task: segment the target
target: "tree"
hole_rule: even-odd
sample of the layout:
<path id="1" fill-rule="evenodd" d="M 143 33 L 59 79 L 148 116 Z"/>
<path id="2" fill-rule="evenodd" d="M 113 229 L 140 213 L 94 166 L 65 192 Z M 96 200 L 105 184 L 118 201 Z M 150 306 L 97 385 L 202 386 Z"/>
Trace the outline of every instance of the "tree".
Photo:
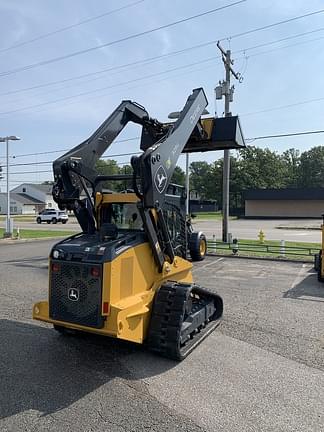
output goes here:
<path id="1" fill-rule="evenodd" d="M 125 191 L 128 189 L 132 189 L 133 187 L 132 180 L 123 180 L 125 181 L 116 182 L 116 189 L 118 192 Z M 119 167 L 119 174 L 129 175 L 133 174 L 133 170 L 131 166 L 131 165 L 126 164 L 124 165 Z"/>
<path id="2" fill-rule="evenodd" d="M 242 190 L 244 190 L 243 177 L 242 179 L 240 168 L 240 164 L 237 158 L 231 155 L 230 160 L 230 208 L 235 207 L 241 206 L 241 198 Z M 223 184 L 223 158 L 220 159 L 211 164 L 212 186 L 214 191 L 214 195 L 213 199 L 217 201 L 218 206 L 221 207 L 222 206 Z"/>
<path id="3" fill-rule="evenodd" d="M 192 162 L 190 165 L 190 190 L 194 190 L 203 199 L 215 199 L 215 186 L 213 182 L 211 166 L 205 161 L 201 161 L 199 162 Z"/>
<path id="4" fill-rule="evenodd" d="M 120 170 L 115 160 L 105 160 L 99 159 L 96 163 L 96 169 L 98 173 L 98 175 L 115 175 L 120 173 Z M 102 183 L 102 186 L 106 189 L 117 191 L 119 190 L 121 186 L 120 182 L 112 181 L 106 181 Z"/>
<path id="5" fill-rule="evenodd" d="M 96 164 L 96 169 L 99 175 L 120 175 L 127 174 L 129 175 L 133 173 L 133 169 L 132 169 L 131 165 L 127 164 L 119 166 L 115 160 L 105 160 L 99 159 Z M 115 192 L 119 192 L 127 190 L 132 188 L 132 180 L 107 180 L 102 183 L 102 188 L 108 189 Z"/>
<path id="6" fill-rule="evenodd" d="M 282 158 L 286 168 L 286 187 L 290 187 L 294 188 L 298 186 L 298 180 L 300 161 L 300 154 L 299 150 L 292 148 L 287 150 L 282 154 Z"/>
<path id="7" fill-rule="evenodd" d="M 323 175 L 324 171 L 324 146 L 318 146 L 302 153 L 300 157 L 300 162 L 298 170 L 298 186 L 307 188 L 312 187 L 324 187 L 324 179 Z"/>
<path id="8" fill-rule="evenodd" d="M 174 183 L 178 185 L 185 186 L 185 182 L 186 176 L 184 171 L 178 166 L 176 166 L 174 172 L 172 176 L 171 183 Z"/>
<path id="9" fill-rule="evenodd" d="M 242 186 L 244 189 L 255 188 L 282 188 L 286 186 L 286 171 L 285 162 L 281 156 L 267 148 L 263 149 L 252 146 L 249 146 L 239 152 L 238 160 L 240 165 L 240 174 L 242 178 Z"/>

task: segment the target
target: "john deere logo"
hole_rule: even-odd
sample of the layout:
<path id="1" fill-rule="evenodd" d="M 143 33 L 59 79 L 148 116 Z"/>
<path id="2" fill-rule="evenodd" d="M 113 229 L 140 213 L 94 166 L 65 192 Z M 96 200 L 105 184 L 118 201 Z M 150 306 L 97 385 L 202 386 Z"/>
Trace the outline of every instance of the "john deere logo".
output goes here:
<path id="1" fill-rule="evenodd" d="M 156 172 L 154 178 L 155 185 L 159 192 L 162 193 L 164 190 L 167 184 L 167 175 L 165 170 L 163 166 L 161 165 Z"/>
<path id="2" fill-rule="evenodd" d="M 79 291 L 77 289 L 71 288 L 70 290 L 69 288 L 68 294 L 68 298 L 72 301 L 78 301 L 79 299 Z"/>

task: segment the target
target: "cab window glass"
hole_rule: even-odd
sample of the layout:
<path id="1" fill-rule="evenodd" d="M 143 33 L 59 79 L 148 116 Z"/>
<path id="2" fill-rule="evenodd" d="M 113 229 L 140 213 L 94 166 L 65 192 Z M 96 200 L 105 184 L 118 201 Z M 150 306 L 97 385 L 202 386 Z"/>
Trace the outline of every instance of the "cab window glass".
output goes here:
<path id="1" fill-rule="evenodd" d="M 119 229 L 132 229 L 137 230 L 142 229 L 142 221 L 136 205 L 135 203 L 112 203 L 104 206 L 101 211 L 101 219 L 102 223 L 112 223 L 116 224 Z"/>

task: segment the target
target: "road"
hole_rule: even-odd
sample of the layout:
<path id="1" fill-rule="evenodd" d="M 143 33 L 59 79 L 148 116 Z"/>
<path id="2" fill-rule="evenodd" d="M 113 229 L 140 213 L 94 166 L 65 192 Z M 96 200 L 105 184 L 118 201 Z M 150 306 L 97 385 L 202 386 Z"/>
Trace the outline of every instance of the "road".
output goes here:
<path id="1" fill-rule="evenodd" d="M 321 235 L 319 230 L 301 229 L 293 229 L 293 227 L 320 227 L 322 222 L 320 219 L 298 220 L 276 220 L 258 219 L 254 220 L 250 219 L 229 220 L 229 231 L 232 235 L 233 238 L 242 239 L 257 239 L 261 228 L 265 235 L 265 240 L 281 240 L 299 242 L 321 242 Z M 195 230 L 202 230 L 210 240 L 215 235 L 217 240 L 222 238 L 222 221 L 218 220 L 219 221 L 204 221 L 194 222 L 194 226 Z M 278 229 L 278 227 L 289 227 L 289 229 Z"/>
<path id="2" fill-rule="evenodd" d="M 40 431 L 70 432 L 176 431 L 287 432 L 306 431 L 319 432 L 324 430 L 323 402 L 324 396 L 324 286 L 318 282 L 310 265 L 306 264 L 227 258 L 208 258 L 194 267 L 194 275 L 201 284 L 220 293 L 224 300 L 225 310 L 223 322 L 184 362 L 178 363 L 157 357 L 137 346 L 96 336 L 61 337 L 47 325 L 31 320 L 31 309 L 34 302 L 47 297 L 47 257 L 52 241 L 40 241 L 0 246 L 0 386 L 0 432 Z"/>
<path id="3" fill-rule="evenodd" d="M 239 219 L 229 221 L 229 230 L 232 234 L 233 238 L 244 239 L 257 239 L 261 228 L 264 232 L 267 240 L 281 240 L 292 241 L 313 242 L 320 243 L 320 231 L 316 230 L 302 229 L 291 229 L 296 226 L 313 227 L 320 227 L 322 221 L 313 219 L 307 220 L 267 220 L 263 219 L 259 220 Z M 73 231 L 79 231 L 79 225 L 70 218 L 69 222 L 64 225 L 60 223 L 55 225 L 44 223 L 39 225 L 34 222 L 15 222 L 15 227 L 19 226 L 20 228 L 33 229 Z M 217 239 L 222 239 L 222 223 L 219 219 L 218 221 L 204 221 L 194 222 L 195 230 L 202 230 L 207 236 L 211 240 L 215 234 Z M 290 227 L 290 229 L 277 229 L 278 226 Z M 4 222 L 0 222 L 0 227 L 4 226 Z"/>

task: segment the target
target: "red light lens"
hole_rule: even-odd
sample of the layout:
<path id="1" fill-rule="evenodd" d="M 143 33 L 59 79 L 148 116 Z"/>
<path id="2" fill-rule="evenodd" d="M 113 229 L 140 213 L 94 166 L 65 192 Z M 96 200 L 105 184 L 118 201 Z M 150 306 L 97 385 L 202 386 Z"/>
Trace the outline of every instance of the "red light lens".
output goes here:
<path id="1" fill-rule="evenodd" d="M 91 270 L 91 272 L 90 272 L 92 276 L 97 278 L 98 277 L 100 276 L 100 268 L 98 267 L 92 267 Z"/>
<path id="2" fill-rule="evenodd" d="M 52 268 L 51 266 L 52 272 L 59 272 L 60 268 L 60 265 L 57 263 L 52 263 Z"/>
<path id="3" fill-rule="evenodd" d="M 108 314 L 109 312 L 109 302 L 104 302 L 103 305 L 103 312 L 104 314 Z"/>

